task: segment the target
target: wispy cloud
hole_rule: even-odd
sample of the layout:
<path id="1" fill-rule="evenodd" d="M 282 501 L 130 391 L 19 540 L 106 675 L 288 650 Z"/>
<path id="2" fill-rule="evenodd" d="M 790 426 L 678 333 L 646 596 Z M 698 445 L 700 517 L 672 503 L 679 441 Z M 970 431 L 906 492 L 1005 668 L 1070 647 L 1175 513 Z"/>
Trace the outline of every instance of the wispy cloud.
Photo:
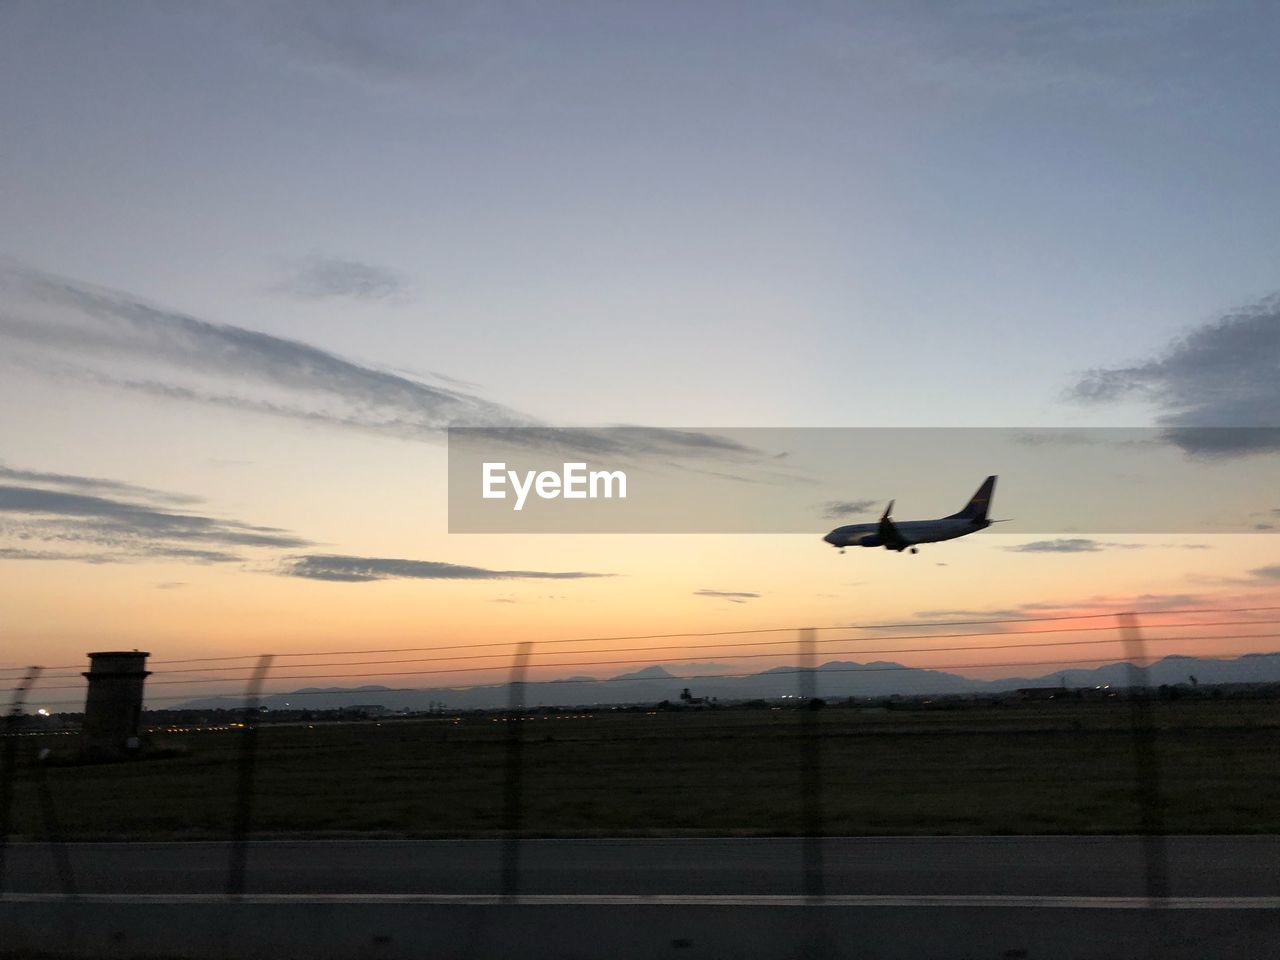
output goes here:
<path id="1" fill-rule="evenodd" d="M 827 501 L 824 505 L 824 517 L 835 520 L 848 517 L 868 514 L 878 505 L 878 501 L 866 499 L 847 501 Z"/>
<path id="2" fill-rule="evenodd" d="M 278 571 L 281 575 L 308 579 L 339 582 L 368 582 L 393 579 L 458 580 L 510 580 L 525 579 L 548 580 L 569 580 L 608 577 L 613 574 L 575 571 L 557 572 L 518 570 L 499 570 L 434 561 L 324 554 L 310 554 L 287 557 Z"/>
<path id="3" fill-rule="evenodd" d="M 156 507 L 95 496 L 29 487 L 0 485 L 0 512 L 37 517 L 47 517 L 90 523 L 96 531 L 165 540 L 194 541 L 241 546 L 297 547 L 309 542 L 276 528 L 252 525 L 194 514 L 176 513 Z"/>
<path id="4" fill-rule="evenodd" d="M 282 51 L 288 64 L 370 86 L 381 93 L 400 88 L 440 96 L 442 87 L 460 86 L 467 90 L 481 89 L 511 73 L 510 61 L 533 43 L 535 34 L 522 26 L 512 12 L 469 3 L 406 4 L 397 0 L 371 0 L 357 12 L 349 4 L 317 0 L 289 0 L 259 7 L 256 23 L 276 60 Z"/>
<path id="5" fill-rule="evenodd" d="M 1019 98 L 1050 95 L 1086 98 L 1113 108 L 1136 108 L 1178 92 L 1185 102 L 1194 102 L 1200 91 L 1184 88 L 1189 44 L 1222 28 L 1213 5 L 1200 0 L 1151 4 L 1068 4 L 1027 2 L 1023 0 L 973 0 L 969 2 L 821 5 L 808 32 L 815 55 L 854 72 L 868 84 L 892 81 L 899 96 L 914 88 L 950 97 Z"/>
<path id="6" fill-rule="evenodd" d="M 197 498 L 155 491 L 118 481 L 4 468 L 0 479 L 45 480 L 45 486 L 0 484 L 0 535 L 13 544 L 0 550 L 0 560 L 67 560 L 96 564 L 134 561 L 147 558 L 204 563 L 225 563 L 243 560 L 242 550 L 259 548 L 296 549 L 310 543 L 285 530 L 176 509 L 173 505 L 198 502 Z M 99 494 L 108 491 L 132 494 L 130 499 Z"/>
<path id="7" fill-rule="evenodd" d="M 41 486 L 109 495 L 119 495 L 177 504 L 191 504 L 201 502 L 199 497 L 163 491 L 109 479 L 11 468 L 0 462 L 0 481 L 37 484 Z"/>
<path id="8" fill-rule="evenodd" d="M 407 293 L 407 283 L 403 277 L 389 270 L 359 261 L 313 255 L 291 263 L 285 277 L 271 287 L 273 292 L 296 298 L 317 300 L 338 298 L 365 301 L 377 301 L 398 298 Z"/>
<path id="9" fill-rule="evenodd" d="M 745 603 L 752 599 L 757 599 L 761 597 L 761 593 L 742 591 L 726 591 L 706 589 L 695 590 L 693 596 L 721 599 L 735 603 Z"/>
<path id="10" fill-rule="evenodd" d="M 125 558 L 121 554 L 106 552 L 68 551 L 34 549 L 22 547 L 0 547 L 0 560 L 41 561 L 70 561 L 94 564 L 105 564 L 122 562 Z M 0 533 L 4 529 L 0 527 Z"/>
<path id="11" fill-rule="evenodd" d="M 532 424 L 523 426 L 485 428 L 475 433 L 476 438 L 485 443 L 499 443 L 599 457 L 656 458 L 655 464 L 680 468 L 685 465 L 661 458 L 679 457 L 691 460 L 710 459 L 766 464 L 763 477 L 776 479 L 779 475 L 766 465 L 775 458 L 766 458 L 760 451 L 726 436 L 709 432 L 629 425 L 601 428 L 565 428 Z M 729 479 L 746 480 L 711 471 L 696 470 Z"/>
<path id="12" fill-rule="evenodd" d="M 1215 598 L 1209 595 L 1185 593 L 1159 594 L 1146 593 L 1135 595 L 1108 595 L 1098 594 L 1078 599 L 1059 601 L 1032 601 L 1007 607 L 934 609 L 918 611 L 917 616 L 924 620 L 970 620 L 980 622 L 1003 620 L 1074 618 L 1125 612 L 1144 612 L 1153 614 L 1190 608 L 1213 607 Z M 909 624 L 913 628 L 921 624 Z"/>
<path id="13" fill-rule="evenodd" d="M 1260 579 L 1280 581 L 1280 564 L 1275 564 L 1256 568 L 1250 571 L 1251 575 Z"/>
<path id="14" fill-rule="evenodd" d="M 944 620 L 985 618 L 1004 619 L 1015 618 L 1025 615 L 1025 611 L 1018 607 L 1009 607 L 1001 608 L 992 607 L 988 608 L 940 608 L 916 611 L 915 616 L 923 620 Z M 912 627 L 918 624 L 903 624 Z"/>
<path id="15" fill-rule="evenodd" d="M 144 394 L 411 437 L 428 435 L 451 425 L 504 426 L 533 425 L 533 420 L 483 398 L 359 364 L 308 344 L 153 306 L 130 296 L 13 265 L 0 266 L 0 287 L 9 308 L 0 317 L 0 337 L 12 346 L 42 369 Z"/>
<path id="16" fill-rule="evenodd" d="M 413 439 L 439 440 L 445 428 L 478 427 L 507 429 L 506 440 L 517 445 L 573 450 L 580 454 L 673 458 L 683 461 L 710 459 L 766 467 L 777 459 L 723 436 L 705 432 L 639 426 L 609 429 L 560 429 L 473 393 L 362 364 L 308 344 L 155 306 L 132 296 L 0 261 L 0 343 L 3 359 L 51 375 L 160 398 Z"/>
<path id="17" fill-rule="evenodd" d="M 198 498 L 152 490 L 119 481 L 4 467 L 0 479 L 44 479 L 46 486 L 0 484 L 0 561 L 68 561 L 92 564 L 128 563 L 146 560 L 168 560 L 205 564 L 249 561 L 248 552 L 275 552 L 310 547 L 313 542 L 282 529 L 178 509 L 172 504 L 200 502 Z M 393 579 L 455 580 L 579 580 L 614 576 L 600 572 L 493 569 L 436 561 L 330 554 L 291 554 L 267 568 L 278 575 L 334 582 L 366 582 Z M 156 589 L 172 590 L 185 586 L 185 580 L 156 583 Z M 130 492 L 129 498 L 100 495 L 104 491 Z"/>
<path id="18" fill-rule="evenodd" d="M 1051 540 L 1035 541 L 1013 546 L 1003 547 L 1006 551 L 1025 553 L 1074 553 L 1097 552 L 1109 549 L 1140 549 L 1147 546 L 1143 544 L 1100 541 L 1087 538 L 1060 538 Z"/>
<path id="19" fill-rule="evenodd" d="M 1092 370 L 1071 388 L 1068 395 L 1079 402 L 1110 403 L 1129 398 L 1145 399 L 1161 411 L 1156 421 L 1164 428 L 1165 439 L 1193 455 L 1215 457 L 1280 451 L 1280 299 L 1277 295 L 1208 323 L 1172 343 L 1159 357 L 1135 365 Z"/>
<path id="20" fill-rule="evenodd" d="M 1160 445 L 1164 442 L 1154 431 L 1131 428 L 1076 428 L 1067 430 L 1020 431 L 1011 438 L 1014 443 L 1029 447 L 1069 446 L 1090 447 L 1108 447 L 1120 450 L 1142 448 Z"/>

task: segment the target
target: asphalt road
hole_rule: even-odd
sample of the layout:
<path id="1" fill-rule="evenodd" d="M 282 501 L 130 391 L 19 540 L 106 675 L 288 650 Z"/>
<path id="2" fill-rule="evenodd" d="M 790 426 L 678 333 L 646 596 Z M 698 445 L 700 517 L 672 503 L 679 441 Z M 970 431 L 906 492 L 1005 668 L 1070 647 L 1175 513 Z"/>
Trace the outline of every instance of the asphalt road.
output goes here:
<path id="1" fill-rule="evenodd" d="M 1117 897 L 1146 895 L 1140 840 L 1132 837 L 911 838 L 835 838 L 823 842 L 826 889 L 832 895 L 975 895 Z M 788 895 L 803 891 L 801 842 L 793 839 L 606 839 L 598 840 L 531 840 L 520 843 L 520 892 L 528 894 L 687 895 Z M 493 894 L 500 889 L 502 841 L 464 840 L 354 841 L 259 841 L 248 847 L 248 893 L 326 894 Z M 223 843 L 77 843 L 65 847 L 79 893 L 207 894 L 224 890 L 231 849 Z M 1172 895 L 1183 897 L 1280 897 L 1280 837 L 1177 837 L 1166 840 Z M 51 848 L 40 843 L 16 843 L 7 847 L 4 892 L 61 892 Z"/>

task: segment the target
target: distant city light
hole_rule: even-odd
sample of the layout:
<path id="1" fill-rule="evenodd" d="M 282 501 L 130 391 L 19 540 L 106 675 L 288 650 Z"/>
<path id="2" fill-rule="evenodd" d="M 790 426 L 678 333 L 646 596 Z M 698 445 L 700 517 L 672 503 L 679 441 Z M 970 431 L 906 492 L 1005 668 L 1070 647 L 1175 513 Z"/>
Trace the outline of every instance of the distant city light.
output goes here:
<path id="1" fill-rule="evenodd" d="M 48 710 L 44 708 L 37 709 L 37 714 L 43 717 L 47 717 L 50 715 Z"/>

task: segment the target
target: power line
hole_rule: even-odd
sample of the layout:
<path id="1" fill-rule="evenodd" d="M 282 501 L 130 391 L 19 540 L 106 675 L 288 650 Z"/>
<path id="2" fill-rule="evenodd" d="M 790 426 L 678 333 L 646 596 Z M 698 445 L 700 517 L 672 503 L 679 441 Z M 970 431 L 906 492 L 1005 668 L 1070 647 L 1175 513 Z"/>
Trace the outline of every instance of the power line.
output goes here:
<path id="1" fill-rule="evenodd" d="M 817 641 L 822 644 L 874 642 L 880 640 L 947 639 L 986 637 L 1037 636 L 1049 634 L 1119 630 L 1115 625 L 1057 628 L 1011 634 L 985 632 L 979 633 L 922 634 L 891 637 L 845 637 Z M 372 661 L 331 661 L 296 665 L 301 668 L 361 666 L 470 660 L 506 659 L 511 656 L 509 651 L 501 654 L 483 654 L 464 657 L 454 656 Z M 1280 624 L 1280 619 L 1251 621 L 1225 621 L 1202 623 L 1160 624 L 1159 629 L 1183 629 L 1242 625 L 1263 626 Z M 722 644 L 699 644 L 692 648 L 701 651 L 764 646 L 794 645 L 795 641 L 789 638 L 784 640 L 752 641 Z M 689 644 L 677 645 L 609 648 L 590 651 L 595 654 L 630 652 L 654 653 L 667 650 L 689 650 Z M 932 650 L 982 649 L 1000 649 L 1002 645 L 979 645 L 972 647 L 940 647 L 873 649 L 860 651 L 866 653 L 926 652 Z M 164 675 L 192 672 L 206 672 L 206 668 L 185 669 L 160 671 Z M 250 670 L 252 666 L 220 668 L 227 670 Z M 700 659 L 702 655 L 680 659 L 691 660 Z M 1203 639 L 1230 639 L 1234 637 L 1215 637 Z"/>
<path id="2" fill-rule="evenodd" d="M 881 653 L 931 653 L 1121 643 L 1121 638 L 1107 638 L 1099 640 L 1063 640 L 1032 643 L 1000 644 L 969 644 L 944 647 L 891 648 L 867 650 L 853 649 L 826 651 L 826 655 Z M 510 667 L 505 665 L 402 671 L 379 671 L 368 673 L 324 674 L 289 674 L 272 677 L 273 681 L 294 680 L 349 680 L 373 677 L 422 676 L 505 671 Z M 1262 634 L 1251 633 L 1201 637 L 1145 637 L 1147 642 L 1165 642 L 1249 639 L 1280 639 L 1279 633 Z M 608 667 L 631 666 L 650 662 L 651 658 L 640 659 L 575 661 L 540 664 L 545 667 Z M 241 677 L 217 677 L 174 680 L 152 680 L 149 685 L 203 684 L 243 682 Z M 735 660 L 789 657 L 790 651 L 770 653 L 741 654 L 730 657 Z M 668 658 L 668 663 L 697 662 L 702 656 Z M 76 689 L 79 685 L 44 686 L 43 690 Z M 931 669 L 922 667 L 904 667 L 904 669 Z"/>
<path id="3" fill-rule="evenodd" d="M 1048 623 L 1075 620 L 1095 620 L 1116 615 L 1111 613 L 1092 613 L 1068 617 L 1036 617 L 1014 620 L 886 623 L 876 626 L 842 626 L 813 627 L 817 630 L 887 630 L 891 628 L 998 625 L 1002 623 Z M 406 646 L 386 649 L 276 654 L 276 657 L 346 657 L 350 655 L 394 653 L 438 653 L 444 650 L 512 649 L 511 640 L 492 643 L 433 646 Z M 671 639 L 678 637 L 729 636 L 749 636 L 799 630 L 799 627 L 770 627 L 757 630 L 693 632 L 689 634 L 664 634 L 606 637 L 580 637 L 535 641 L 535 645 L 588 643 L 592 641 Z M 508 653 L 496 654 L 478 654 L 462 657 L 423 658 L 400 660 L 361 660 L 300 664 L 300 668 L 359 666 L 366 663 L 424 663 L 433 660 L 467 660 L 504 658 Z M 882 637 L 840 637 L 818 643 L 872 643 L 877 640 L 922 640 L 972 636 L 1012 636 L 1001 631 L 959 634 L 923 634 Z M 1167 630 L 1198 627 L 1275 625 L 1275 620 L 1157 623 L 1153 626 Z M 1192 613 L 1250 613 L 1277 611 L 1280 607 L 1240 607 L 1225 609 L 1204 608 L 1157 612 L 1163 616 Z M 150 660 L 154 666 L 173 663 L 227 663 L 235 660 L 256 659 L 257 654 L 232 657 L 217 657 L 159 660 Z M 792 640 L 765 640 L 726 644 L 700 644 L 697 649 L 705 650 L 790 644 Z M 1082 627 L 1056 627 L 1051 630 L 1021 631 L 1013 636 L 1108 630 L 1116 630 L 1116 625 Z M 597 651 L 592 653 L 653 652 L 660 650 L 687 649 L 687 643 L 668 646 L 638 646 Z M 168 673 L 197 673 L 209 668 L 192 668 L 162 671 Z M 76 663 L 45 669 L 77 669 Z M 222 667 L 244 672 L 253 667 Z M 53 681 L 71 677 L 45 675 Z"/>

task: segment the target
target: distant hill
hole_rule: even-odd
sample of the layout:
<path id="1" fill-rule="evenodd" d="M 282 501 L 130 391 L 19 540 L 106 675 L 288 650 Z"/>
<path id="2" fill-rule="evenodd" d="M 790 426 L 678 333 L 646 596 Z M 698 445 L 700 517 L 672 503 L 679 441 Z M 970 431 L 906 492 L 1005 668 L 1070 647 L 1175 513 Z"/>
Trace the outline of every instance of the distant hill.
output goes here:
<path id="1" fill-rule="evenodd" d="M 667 679 L 674 680 L 678 678 L 661 666 L 650 666 L 634 672 L 620 675 L 611 679 L 615 681 L 638 680 Z M 581 678 L 569 678 L 573 681 Z M 595 678 L 586 678 L 592 680 Z"/>
<path id="2" fill-rule="evenodd" d="M 1165 657 L 1148 667 L 1147 682 L 1151 685 L 1187 683 L 1192 675 L 1202 684 L 1280 682 L 1280 653 L 1245 654 L 1237 659 L 1212 659 L 1175 655 Z M 1064 680 L 1067 687 L 1107 686 L 1127 686 L 1129 682 L 1129 663 L 1121 662 L 1086 670 L 1074 669 L 1059 671 L 1033 679 L 1017 678 L 994 681 L 987 689 L 1003 690 L 1034 686 L 1062 685 Z"/>
<path id="3" fill-rule="evenodd" d="M 530 706 L 587 706 L 676 701 L 686 687 L 696 696 L 731 701 L 799 695 L 801 674 L 796 667 L 778 667 L 745 677 L 678 677 L 659 664 L 604 680 L 578 676 L 525 685 L 524 702 Z M 1129 685 L 1129 663 L 1118 662 L 1091 669 L 1062 670 L 1037 677 L 1022 677 L 983 681 L 941 671 L 919 669 L 888 661 L 865 662 L 833 661 L 817 667 L 817 693 L 823 697 L 996 693 L 1036 686 L 1091 687 L 1109 685 L 1121 687 Z M 260 702 L 269 709 L 309 707 L 324 709 L 376 704 L 392 709 L 424 710 L 433 704 L 452 709 L 501 708 L 509 703 L 510 691 L 507 684 L 458 688 L 399 689 L 382 686 L 303 688 L 293 692 L 267 695 Z M 1213 659 L 1168 655 L 1148 668 L 1149 685 L 1188 683 L 1191 675 L 1201 684 L 1280 682 L 1280 653 L 1248 654 L 1235 659 Z M 242 705 L 239 697 L 197 698 L 177 706 L 181 709 L 218 709 Z"/>

